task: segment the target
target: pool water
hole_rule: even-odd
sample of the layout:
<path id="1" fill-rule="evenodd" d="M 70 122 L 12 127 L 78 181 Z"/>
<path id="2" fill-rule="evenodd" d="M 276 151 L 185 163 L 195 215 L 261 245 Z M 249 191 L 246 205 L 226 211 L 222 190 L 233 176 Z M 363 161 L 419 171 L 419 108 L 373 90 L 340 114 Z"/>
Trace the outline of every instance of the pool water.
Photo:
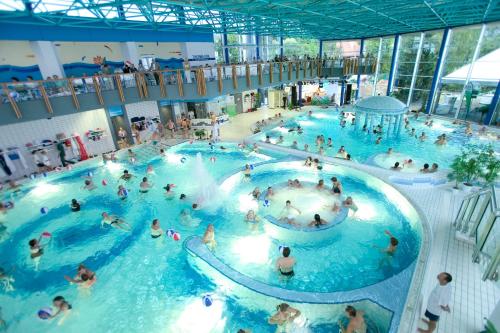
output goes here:
<path id="1" fill-rule="evenodd" d="M 205 143 L 187 143 L 170 148 L 165 156 L 141 154 L 143 148 L 137 148 L 138 160 L 132 164 L 123 154 L 117 163 L 88 162 L 69 171 L 32 181 L 19 194 L 3 193 L 4 199 L 15 200 L 16 207 L 0 218 L 9 233 L 0 243 L 2 258 L 0 266 L 13 274 L 15 291 L 0 293 L 3 317 L 12 332 L 235 332 L 239 328 L 251 328 L 253 332 L 274 332 L 275 328 L 267 324 L 267 319 L 274 311 L 276 305 L 253 307 L 240 304 L 241 295 L 228 292 L 189 264 L 182 240 L 192 235 L 202 235 L 208 223 L 215 224 L 218 245 L 214 253 L 227 264 L 256 279 L 288 289 L 322 291 L 349 290 L 376 283 L 398 273 L 417 257 L 419 246 L 419 224 L 408 211 L 409 204 L 400 200 L 390 189 L 384 192 L 372 177 L 366 178 L 332 166 L 319 173 L 301 168 L 293 162 L 276 162 L 284 157 L 273 152 L 249 153 L 230 143 L 212 148 Z M 252 205 L 248 193 L 256 186 L 263 187 L 295 178 L 315 183 L 320 176 L 328 179 L 335 174 L 341 178 L 346 192 L 354 197 L 360 210 L 338 226 L 338 234 L 330 240 L 303 245 L 292 238 L 278 239 L 268 237 L 262 221 L 258 228 L 250 228 L 243 220 L 248 205 Z M 278 255 L 277 246 L 283 243 L 290 245 L 298 261 L 297 278 L 286 285 L 280 284 L 271 264 Z M 197 164 L 197 153 L 201 156 L 208 177 L 222 184 L 217 194 L 219 204 L 192 211 L 191 203 L 198 198 L 209 180 L 193 178 L 193 170 Z M 35 316 L 39 309 L 48 306 L 55 295 L 63 295 L 73 306 L 72 312 L 60 326 L 57 319 L 42 321 Z M 399 237 L 401 244 L 394 261 L 379 269 L 380 252 L 373 246 L 385 247 L 388 239 L 382 234 L 386 227 Z M 74 276 L 80 262 L 97 273 L 97 281 L 91 289 L 79 288 L 63 279 L 65 275 Z M 36 269 L 29 255 L 28 241 L 44 232 L 53 234 Z M 180 241 L 165 237 L 153 240 L 148 232 L 153 218 L 158 218 L 164 231 L 170 228 L 180 233 Z M 129 232 L 101 225 L 101 212 L 117 214 L 132 226 Z M 309 320 L 311 332 L 331 332 L 337 329 L 335 316 L 330 322 Z M 243 183 L 240 171 L 246 163 L 255 166 L 251 181 Z M 147 193 L 139 193 L 139 182 L 146 175 L 154 187 Z M 217 300 L 208 308 L 203 305 L 201 297 L 207 293 L 217 295 Z M 89 172 L 97 188 L 91 192 L 81 188 Z M 71 212 L 69 206 L 72 197 L 83 203 L 81 212 Z M 125 201 L 118 198 L 117 189 L 121 183 L 130 191 Z M 125 168 L 135 176 L 128 182 L 118 179 Z M 174 197 L 165 197 L 163 187 L 174 183 Z M 177 198 L 182 192 L 188 196 L 184 203 Z M 299 201 L 300 193 L 291 193 L 292 200 Z M 146 174 L 146 165 L 151 165 L 155 172 Z M 257 207 L 258 214 L 264 214 L 264 207 Z M 45 215 L 39 211 L 42 207 L 49 209 Z"/>
<path id="2" fill-rule="evenodd" d="M 470 137 L 465 135 L 465 127 L 461 125 L 456 125 L 444 120 L 433 118 L 433 127 L 425 126 L 425 116 L 416 120 L 412 117 L 409 118 L 410 124 L 406 131 L 403 126 L 399 139 L 389 138 L 385 135 L 380 135 L 382 139 L 379 145 L 375 143 L 379 135 L 371 133 L 363 132 L 361 128 L 355 131 L 355 125 L 351 125 L 351 114 L 347 119 L 346 127 L 340 127 L 340 113 L 334 109 L 319 109 L 313 111 L 312 115 L 301 115 L 286 121 L 284 127 L 278 127 L 264 131 L 255 137 L 263 142 L 268 134 L 271 139 L 271 143 L 277 143 L 279 136 L 283 136 L 282 146 L 291 147 L 295 140 L 298 144 L 298 149 L 303 150 L 306 143 L 309 147 L 309 152 L 318 153 L 320 148 L 315 144 L 317 135 L 325 135 L 324 155 L 337 158 L 340 146 L 344 146 L 346 151 L 351 155 L 352 159 L 361 162 L 368 162 L 374 155 L 386 153 L 389 148 L 393 148 L 393 152 L 404 155 L 400 161 L 401 165 L 405 158 L 412 158 L 418 170 L 426 163 L 436 163 L 442 168 L 448 168 L 454 158 L 466 144 L 493 144 L 496 151 L 500 151 L 500 143 L 493 138 L 485 137 Z M 443 146 L 435 145 L 436 138 L 442 134 L 446 134 L 448 143 Z M 428 138 L 423 142 L 410 134 L 413 127 L 417 136 L 424 132 Z M 302 135 L 295 131 L 289 132 L 290 128 L 300 126 L 304 129 Z M 332 139 L 333 147 L 329 147 L 325 144 L 328 137 Z M 378 166 L 387 167 L 388 162 Z"/>

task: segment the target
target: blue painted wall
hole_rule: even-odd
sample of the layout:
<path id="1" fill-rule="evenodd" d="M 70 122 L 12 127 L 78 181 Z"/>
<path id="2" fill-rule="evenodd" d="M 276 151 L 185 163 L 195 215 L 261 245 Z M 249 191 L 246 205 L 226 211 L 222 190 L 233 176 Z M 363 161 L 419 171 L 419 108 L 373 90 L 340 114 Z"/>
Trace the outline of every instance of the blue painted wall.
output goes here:
<path id="1" fill-rule="evenodd" d="M 21 81 L 25 81 L 29 75 L 35 80 L 39 80 L 42 79 L 41 73 L 39 69 L 38 65 L 29 66 L 23 67 L 7 65 L 2 65 L 0 68 L 0 82 L 8 82 L 12 81 L 11 77 L 16 77 Z"/>

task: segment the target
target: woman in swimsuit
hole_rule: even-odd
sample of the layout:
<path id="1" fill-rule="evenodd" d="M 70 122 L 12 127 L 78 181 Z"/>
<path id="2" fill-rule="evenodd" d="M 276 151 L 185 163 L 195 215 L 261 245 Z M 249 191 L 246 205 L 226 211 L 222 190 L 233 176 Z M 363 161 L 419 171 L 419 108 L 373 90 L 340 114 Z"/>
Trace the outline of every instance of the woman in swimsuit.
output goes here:
<path id="1" fill-rule="evenodd" d="M 332 186 L 332 190 L 334 194 L 339 195 L 342 193 L 342 185 L 340 181 L 335 177 L 333 177 L 331 178 Z"/>
<path id="2" fill-rule="evenodd" d="M 257 186 L 251 193 L 252 197 L 257 200 L 260 198 L 261 193 L 259 188 Z"/>
<path id="3" fill-rule="evenodd" d="M 248 180 L 251 176 L 251 169 L 249 165 L 247 164 L 245 165 L 244 174 L 245 178 L 248 178 Z"/>
<path id="4" fill-rule="evenodd" d="M 295 275 L 294 270 L 294 266 L 296 262 L 295 258 L 290 256 L 291 251 L 289 247 L 284 247 L 282 251 L 282 255 L 284 256 L 276 260 L 276 268 L 282 277 L 292 278 Z"/>
<path id="5" fill-rule="evenodd" d="M 101 227 L 104 227 L 105 224 L 110 226 L 116 228 L 127 231 L 130 231 L 131 227 L 128 223 L 123 220 L 115 215 L 109 215 L 108 213 L 104 212 L 103 211 L 102 216 Z"/>
<path id="6" fill-rule="evenodd" d="M 176 192 L 172 191 L 172 186 L 171 184 L 167 184 L 164 188 L 164 189 L 166 192 L 164 193 L 167 199 L 170 200 L 174 198 L 175 197 L 175 193 Z M 186 197 L 185 196 L 184 194 L 184 198 L 180 199 L 182 200 Z"/>
<path id="7" fill-rule="evenodd" d="M 30 255 L 31 259 L 33 259 L 35 266 L 35 270 L 38 270 L 38 268 L 41 257 L 44 253 L 43 247 L 44 247 L 41 243 L 42 235 L 37 239 L 32 239 L 29 241 L 30 251 Z"/>
<path id="8" fill-rule="evenodd" d="M 66 316 L 70 313 L 72 308 L 71 304 L 68 303 L 63 296 L 56 296 L 53 300 L 53 305 L 57 310 L 57 312 L 49 317 L 51 319 L 57 316 L 62 313 L 63 313 L 63 318 L 59 321 L 59 325 L 62 324 Z"/>

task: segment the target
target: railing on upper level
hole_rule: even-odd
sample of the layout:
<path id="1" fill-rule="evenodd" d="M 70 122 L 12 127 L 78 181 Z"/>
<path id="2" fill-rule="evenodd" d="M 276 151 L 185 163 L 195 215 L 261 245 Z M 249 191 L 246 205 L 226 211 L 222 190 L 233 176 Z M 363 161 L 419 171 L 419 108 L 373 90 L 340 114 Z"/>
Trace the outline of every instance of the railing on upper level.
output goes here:
<path id="1" fill-rule="evenodd" d="M 218 81 L 218 91 L 222 93 L 224 80 L 232 80 L 233 89 L 238 89 L 238 78 L 246 76 L 246 83 L 244 88 L 253 89 L 251 77 L 257 77 L 259 86 L 287 81 L 292 81 L 307 78 L 334 76 L 335 70 L 345 76 L 373 72 L 375 65 L 373 59 L 364 57 L 361 61 L 357 58 L 347 58 L 338 60 L 312 60 L 277 62 L 264 62 L 248 64 L 218 65 L 194 68 L 111 74 L 33 81 L 0 83 L 0 98 L 3 103 L 9 103 L 17 118 L 22 118 L 22 113 L 18 104 L 29 100 L 43 100 L 49 114 L 53 113 L 51 98 L 71 95 L 75 109 L 80 110 L 80 105 L 78 96 L 84 94 L 95 94 L 100 105 L 104 105 L 103 91 L 115 91 L 123 104 L 125 101 L 124 88 L 136 88 L 140 99 L 147 99 L 149 95 L 148 87 L 155 86 L 159 87 L 161 97 L 168 98 L 168 91 L 175 88 L 179 97 L 184 96 L 184 85 L 189 84 L 196 84 L 198 97 L 207 96 L 206 82 Z M 264 82 L 264 74 L 269 82 Z"/>
<path id="2" fill-rule="evenodd" d="M 494 186 L 490 186 L 492 187 L 467 195 L 463 200 L 453 224 L 457 230 L 458 236 L 468 241 L 474 245 L 473 262 L 481 264 L 483 272 L 483 280 L 489 279 L 494 280 L 498 280 L 498 268 L 500 261 L 500 211 Z"/>

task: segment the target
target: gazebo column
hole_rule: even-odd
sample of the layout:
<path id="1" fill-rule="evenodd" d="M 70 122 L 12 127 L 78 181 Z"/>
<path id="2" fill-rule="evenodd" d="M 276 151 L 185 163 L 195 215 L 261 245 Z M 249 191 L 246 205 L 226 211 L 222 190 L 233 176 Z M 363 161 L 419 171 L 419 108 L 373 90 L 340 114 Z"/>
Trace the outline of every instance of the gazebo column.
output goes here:
<path id="1" fill-rule="evenodd" d="M 364 127 L 367 127 L 368 123 L 368 117 L 369 117 L 368 113 L 364 113 L 365 117 L 364 122 Z"/>
<path id="2" fill-rule="evenodd" d="M 383 129 L 384 124 L 384 120 L 385 116 L 386 115 L 382 114 L 380 120 L 380 125 Z"/>
<path id="3" fill-rule="evenodd" d="M 355 131 L 357 132 L 359 129 L 360 124 L 361 120 L 362 114 L 361 112 L 357 111 L 355 115 Z"/>
<path id="4" fill-rule="evenodd" d="M 371 131 L 373 124 L 373 114 L 368 114 L 367 117 L 369 117 L 367 129 L 369 133 L 373 132 Z"/>
<path id="5" fill-rule="evenodd" d="M 403 122 L 403 114 L 400 114 L 399 117 L 397 128 L 396 136 L 400 136 L 401 129 L 403 125 L 402 126 Z"/>
<path id="6" fill-rule="evenodd" d="M 390 114 L 388 121 L 387 137 L 388 138 L 390 137 L 391 131 L 391 126 L 393 122 L 393 118 L 395 118 L 391 115 Z"/>

